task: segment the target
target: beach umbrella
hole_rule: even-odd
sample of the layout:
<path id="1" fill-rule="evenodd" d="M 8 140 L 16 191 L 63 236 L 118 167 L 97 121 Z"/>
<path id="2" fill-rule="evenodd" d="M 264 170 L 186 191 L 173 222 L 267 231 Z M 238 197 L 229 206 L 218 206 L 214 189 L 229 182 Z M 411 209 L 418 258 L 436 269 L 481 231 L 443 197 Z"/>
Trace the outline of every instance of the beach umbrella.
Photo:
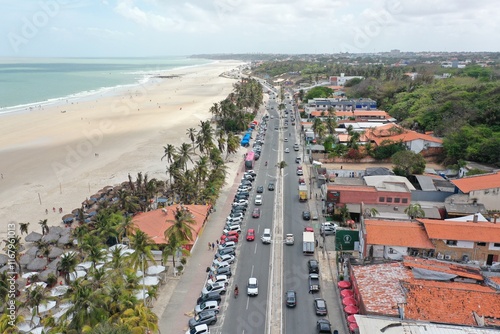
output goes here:
<path id="1" fill-rule="evenodd" d="M 350 323 L 356 323 L 356 320 L 354 315 L 350 315 L 347 317 L 347 321 Z"/>
<path id="2" fill-rule="evenodd" d="M 51 247 L 51 249 L 48 256 L 51 259 L 56 258 L 61 255 L 63 254 L 63 250 L 61 248 L 57 247 Z"/>
<path id="3" fill-rule="evenodd" d="M 352 297 L 346 297 L 342 299 L 343 306 L 344 305 L 346 306 L 351 305 L 357 305 L 357 304 L 356 300 Z"/>
<path id="4" fill-rule="evenodd" d="M 136 251 L 132 249 L 122 249 L 120 252 L 120 253 L 122 256 L 127 255 L 133 254 Z"/>
<path id="5" fill-rule="evenodd" d="M 25 279 L 27 279 L 33 276 L 38 275 L 39 275 L 39 272 L 26 272 L 28 273 L 24 273 L 21 277 Z"/>
<path id="6" fill-rule="evenodd" d="M 342 281 L 338 282 L 338 287 L 342 289 L 347 289 L 351 287 L 351 283 L 348 281 Z"/>
<path id="7" fill-rule="evenodd" d="M 25 254 L 27 254 L 33 256 L 33 257 L 36 256 L 39 250 L 40 249 L 36 246 L 34 246 L 29 249 L 28 250 Z"/>
<path id="8" fill-rule="evenodd" d="M 23 266 L 27 265 L 31 262 L 32 262 L 35 257 L 34 255 L 28 254 L 23 254 L 20 258 L 20 265 Z"/>
<path id="9" fill-rule="evenodd" d="M 53 297 L 56 297 L 64 295 L 68 290 L 69 288 L 69 286 L 65 285 L 55 286 L 51 291 L 51 294 L 49 294 Z"/>
<path id="10" fill-rule="evenodd" d="M 92 264 L 92 262 L 83 262 L 79 264 L 77 264 L 76 268 L 79 269 L 87 270 L 91 268 Z"/>
<path id="11" fill-rule="evenodd" d="M 87 272 L 82 270 L 78 270 L 69 274 L 70 281 L 74 281 L 79 278 L 85 277 L 87 273 L 85 273 Z"/>
<path id="12" fill-rule="evenodd" d="M 351 305 L 349 305 L 344 307 L 344 311 L 348 314 L 357 314 L 359 312 L 359 308 L 357 306 Z"/>
<path id="13" fill-rule="evenodd" d="M 47 243 L 52 243 L 57 242 L 57 241 L 60 237 L 61 236 L 57 233 L 52 233 L 52 232 L 48 234 L 43 236 L 41 240 Z"/>
<path id="14" fill-rule="evenodd" d="M 42 234 L 41 234 L 37 232 L 31 232 L 25 237 L 25 241 L 28 242 L 36 242 L 42 239 Z"/>
<path id="15" fill-rule="evenodd" d="M 141 279 L 138 284 L 141 285 L 151 286 L 158 285 L 159 283 L 159 278 L 155 276 L 146 276 Z"/>
<path id="16" fill-rule="evenodd" d="M 69 223 L 73 222 L 74 218 L 74 216 L 72 214 L 68 214 L 62 217 L 63 224 L 64 223 Z"/>
<path id="17" fill-rule="evenodd" d="M 69 309 L 59 309 L 61 310 L 57 310 L 59 311 L 57 312 L 52 316 L 56 321 L 64 315 L 68 310 Z"/>
<path id="18" fill-rule="evenodd" d="M 32 333 L 33 326 L 30 321 L 24 321 L 23 323 L 19 324 L 16 326 L 18 331 L 21 333 Z"/>
<path id="19" fill-rule="evenodd" d="M 8 260 L 8 256 L 4 254 L 0 254 L 0 266 L 2 266 L 6 264 L 7 264 Z"/>
<path id="20" fill-rule="evenodd" d="M 50 300 L 43 304 L 39 305 L 38 309 L 39 313 L 44 313 L 52 309 L 56 306 L 56 301 L 50 301 Z M 30 311 L 33 312 L 32 308 L 30 308 Z M 34 333 L 33 330 L 29 333 Z M 37 328 L 42 328 L 43 330 L 43 327 L 39 327 Z M 38 332 L 41 333 L 43 332 Z"/>
<path id="21" fill-rule="evenodd" d="M 342 298 L 347 297 L 351 297 L 355 294 L 354 293 L 353 291 L 348 289 L 343 289 L 345 290 L 341 290 L 340 295 L 341 293 Z"/>
<path id="22" fill-rule="evenodd" d="M 43 269 L 47 266 L 48 262 L 49 261 L 45 258 L 37 258 L 39 257 L 35 258 L 26 266 L 27 270 L 34 271 L 39 271 Z"/>
<path id="23" fill-rule="evenodd" d="M 63 235 L 58 239 L 57 244 L 62 245 L 70 244 L 71 242 L 71 236 L 68 234 L 64 235 Z"/>
<path id="24" fill-rule="evenodd" d="M 55 259 L 47 265 L 47 268 L 50 269 L 57 270 L 57 268 L 61 260 L 60 258 L 57 258 Z"/>
<path id="25" fill-rule="evenodd" d="M 109 247 L 108 250 L 111 252 L 115 250 L 116 249 L 128 249 L 128 246 L 124 244 L 116 244 L 114 245 Z"/>
<path id="26" fill-rule="evenodd" d="M 37 282 L 33 283 L 29 285 L 25 286 L 24 290 L 30 290 L 36 287 L 40 287 L 45 288 L 47 287 L 47 284 L 44 282 Z"/>
<path id="27" fill-rule="evenodd" d="M 140 270 L 139 269 L 136 273 L 136 276 L 139 277 L 143 277 L 144 275 L 144 273 Z"/>
<path id="28" fill-rule="evenodd" d="M 152 275 L 156 275 L 164 271 L 165 271 L 166 267 L 164 266 L 159 265 L 155 265 L 147 268 L 146 273 L 146 274 L 151 276 Z"/>
<path id="29" fill-rule="evenodd" d="M 49 269 L 46 269 L 39 274 L 38 277 L 40 281 L 46 282 L 51 274 L 56 275 L 56 271 L 57 270 L 48 268 Z"/>
<path id="30" fill-rule="evenodd" d="M 136 292 L 136 294 L 134 296 L 139 300 L 144 300 L 144 299 L 149 297 L 149 294 L 145 291 L 141 291 L 143 290 Z"/>
<path id="31" fill-rule="evenodd" d="M 349 326 L 350 331 L 353 332 L 359 328 L 359 326 L 355 323 L 350 323 Z"/>

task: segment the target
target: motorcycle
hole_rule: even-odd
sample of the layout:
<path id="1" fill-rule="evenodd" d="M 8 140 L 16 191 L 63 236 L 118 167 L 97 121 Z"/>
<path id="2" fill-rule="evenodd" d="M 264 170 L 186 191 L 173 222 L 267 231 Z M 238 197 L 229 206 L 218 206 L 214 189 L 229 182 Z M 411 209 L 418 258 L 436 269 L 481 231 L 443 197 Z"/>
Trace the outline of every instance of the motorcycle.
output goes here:
<path id="1" fill-rule="evenodd" d="M 268 164 L 266 160 L 265 165 L 266 167 Z"/>
<path id="2" fill-rule="evenodd" d="M 238 289 L 236 288 L 235 287 L 234 293 L 234 297 L 237 298 L 239 293 Z"/>

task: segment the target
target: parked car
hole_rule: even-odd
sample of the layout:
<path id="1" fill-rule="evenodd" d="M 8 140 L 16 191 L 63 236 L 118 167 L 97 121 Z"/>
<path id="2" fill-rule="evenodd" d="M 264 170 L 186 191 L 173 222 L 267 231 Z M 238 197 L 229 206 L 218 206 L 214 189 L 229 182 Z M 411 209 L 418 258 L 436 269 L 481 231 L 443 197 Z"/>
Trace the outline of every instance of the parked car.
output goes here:
<path id="1" fill-rule="evenodd" d="M 223 233 L 228 233 L 230 231 L 238 231 L 236 232 L 241 233 L 241 229 L 240 225 L 232 225 L 228 227 L 226 227 L 223 231 Z"/>
<path id="2" fill-rule="evenodd" d="M 210 278 L 218 275 L 226 275 L 229 279 L 232 275 L 231 267 L 226 267 L 218 268 L 214 270 L 210 270 L 210 267 L 208 268 L 209 272 L 209 276 Z"/>
<path id="3" fill-rule="evenodd" d="M 238 243 L 237 242 L 239 241 L 239 237 L 234 235 L 227 235 L 223 234 L 221 237 L 221 243 L 232 242 Z M 229 231 L 232 232 L 237 232 L 235 231 Z"/>
<path id="4" fill-rule="evenodd" d="M 214 283 L 212 284 L 207 284 L 202 290 L 202 294 L 206 294 L 213 291 L 219 291 L 220 294 L 223 295 L 226 293 L 226 285 L 225 287 L 224 283 Z"/>
<path id="5" fill-rule="evenodd" d="M 246 239 L 248 241 L 254 241 L 255 239 L 255 230 L 253 229 L 249 229 L 247 230 Z"/>
<path id="6" fill-rule="evenodd" d="M 274 191 L 275 190 L 275 186 L 273 182 L 269 182 L 268 186 L 268 190 L 270 191 Z"/>
<path id="7" fill-rule="evenodd" d="M 264 189 L 264 187 L 262 186 L 258 186 L 256 190 L 257 193 L 263 193 Z"/>
<path id="8" fill-rule="evenodd" d="M 317 261 L 318 260 L 310 259 L 307 264 L 308 268 L 308 272 L 310 273 L 314 273 L 318 274 L 319 272 L 319 265 Z"/>
<path id="9" fill-rule="evenodd" d="M 326 319 L 319 319 L 317 322 L 317 333 L 320 334 L 332 334 L 332 331 L 330 322 Z"/>
<path id="10" fill-rule="evenodd" d="M 189 329 L 185 334 L 210 334 L 210 329 L 209 331 L 208 325 L 204 324 L 203 325 L 199 325 L 194 327 L 194 328 Z"/>
<path id="11" fill-rule="evenodd" d="M 223 255 L 218 255 L 214 256 L 214 258 L 221 262 L 227 262 L 231 264 L 234 263 L 235 260 L 235 256 L 230 254 L 225 254 Z"/>
<path id="12" fill-rule="evenodd" d="M 311 216 L 310 211 L 303 211 L 302 214 L 302 218 L 305 220 L 310 220 L 311 218 Z"/>
<path id="13" fill-rule="evenodd" d="M 247 295 L 250 296 L 257 296 L 258 294 L 258 282 L 256 278 L 252 277 L 250 278 L 249 278 L 247 286 Z"/>
<path id="14" fill-rule="evenodd" d="M 230 241 L 228 242 L 219 244 L 218 248 L 219 250 L 230 247 L 234 248 L 236 247 L 236 243 L 232 241 Z"/>
<path id="15" fill-rule="evenodd" d="M 325 222 L 327 223 L 322 223 L 320 229 L 320 233 L 323 235 L 332 235 L 336 233 L 336 229 L 338 226 L 337 224 L 333 224 L 329 222 Z"/>
<path id="16" fill-rule="evenodd" d="M 244 218 L 244 214 L 242 213 L 237 213 L 235 214 L 230 214 L 226 219 L 226 221 L 229 221 L 230 219 L 239 218 L 243 219 Z"/>
<path id="17" fill-rule="evenodd" d="M 211 310 L 206 310 L 201 312 L 197 315 L 189 320 L 188 324 L 190 328 L 195 328 L 196 326 L 204 324 L 209 325 L 213 325 L 217 323 L 217 314 L 215 311 Z"/>
<path id="18" fill-rule="evenodd" d="M 216 302 L 218 301 L 205 301 L 200 304 L 196 305 L 194 311 L 196 315 L 205 310 L 212 310 L 218 313 L 220 308 L 218 303 Z"/>
<path id="19" fill-rule="evenodd" d="M 326 302 L 324 299 L 320 298 L 315 298 L 314 302 L 314 306 L 316 315 L 322 316 L 326 316 L 328 312 L 327 311 L 327 307 Z"/>
<path id="20" fill-rule="evenodd" d="M 235 206 L 245 206 L 245 208 L 249 204 L 247 199 L 240 199 L 232 203 L 233 208 Z"/>
<path id="21" fill-rule="evenodd" d="M 226 219 L 226 224 L 238 223 L 239 225 L 242 221 L 243 219 L 243 215 L 242 213 L 237 216 L 239 216 L 238 218 L 234 217 L 232 218 L 230 217 Z"/>
<path id="22" fill-rule="evenodd" d="M 297 303 L 296 292 L 293 290 L 287 290 L 285 294 L 286 306 L 289 307 L 295 307 Z"/>
<path id="23" fill-rule="evenodd" d="M 254 202 L 255 205 L 262 205 L 263 200 L 262 195 L 256 195 Z"/>
<path id="24" fill-rule="evenodd" d="M 257 174 L 256 174 L 254 170 L 249 170 L 244 173 L 247 174 L 248 174 L 254 177 L 256 177 Z"/>
<path id="25" fill-rule="evenodd" d="M 216 254 L 216 256 L 224 255 L 228 254 L 231 255 L 235 255 L 236 253 L 235 247 L 227 247 L 223 249 L 219 249 Z"/>
<path id="26" fill-rule="evenodd" d="M 254 208 L 253 212 L 252 213 L 252 217 L 255 218 L 259 218 L 261 213 L 260 210 L 260 208 Z"/>
<path id="27" fill-rule="evenodd" d="M 219 292 L 218 291 L 214 291 L 204 295 L 202 293 L 201 295 L 197 300 L 197 304 L 200 304 L 206 301 L 217 301 L 220 305 L 221 300 L 221 296 Z M 223 275 L 226 276 L 227 278 L 227 275 Z M 210 276 L 209 277 L 210 279 Z"/>
<path id="28" fill-rule="evenodd" d="M 218 283 L 222 283 L 227 287 L 229 283 L 227 275 L 218 275 L 211 277 L 206 283 L 211 282 L 211 284 Z"/>

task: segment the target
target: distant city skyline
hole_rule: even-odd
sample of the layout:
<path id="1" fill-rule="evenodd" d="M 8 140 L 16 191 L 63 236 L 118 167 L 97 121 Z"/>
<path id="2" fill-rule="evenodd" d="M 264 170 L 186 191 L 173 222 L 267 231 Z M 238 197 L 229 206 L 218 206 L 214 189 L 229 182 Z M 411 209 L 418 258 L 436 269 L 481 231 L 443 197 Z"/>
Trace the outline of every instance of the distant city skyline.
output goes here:
<path id="1" fill-rule="evenodd" d="M 143 0 L 28 0 L 24 1 L 0 0 L 2 8 L 0 16 L 0 33 L 4 39 L 0 53 L 0 57 L 133 57 L 225 53 L 277 53 L 281 54 L 360 53 L 386 52 L 396 49 L 406 52 L 455 52 L 496 52 L 500 43 L 500 30 L 496 16 L 500 9 L 500 2 L 491 0 L 473 2 L 460 0 L 370 0 L 347 1 L 343 0 L 201 0 L 179 1 Z"/>

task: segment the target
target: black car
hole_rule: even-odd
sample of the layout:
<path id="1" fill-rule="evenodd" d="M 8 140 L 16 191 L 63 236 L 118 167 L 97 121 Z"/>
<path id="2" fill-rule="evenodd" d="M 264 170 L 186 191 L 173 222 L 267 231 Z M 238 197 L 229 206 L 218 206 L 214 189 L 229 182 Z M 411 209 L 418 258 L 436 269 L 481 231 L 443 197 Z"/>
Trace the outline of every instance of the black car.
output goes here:
<path id="1" fill-rule="evenodd" d="M 296 292 L 293 290 L 288 290 L 285 295 L 286 299 L 286 306 L 289 307 L 295 307 L 297 302 L 296 299 Z"/>
<path id="2" fill-rule="evenodd" d="M 247 191 L 239 191 L 235 194 L 237 195 L 242 196 L 248 196 L 251 194 Z"/>
<path id="3" fill-rule="evenodd" d="M 242 212 L 246 212 L 247 208 L 247 206 L 239 205 L 237 206 L 233 206 L 232 211 L 231 209 L 231 213 Z"/>
<path id="4" fill-rule="evenodd" d="M 270 182 L 268 185 L 268 189 L 269 191 L 273 191 L 275 190 L 275 186 L 273 182 Z"/>
<path id="5" fill-rule="evenodd" d="M 262 186 L 258 186 L 256 190 L 257 193 L 263 193 L 264 191 L 264 187 Z"/>
<path id="6" fill-rule="evenodd" d="M 197 304 L 200 304 L 206 301 L 217 301 L 220 305 L 221 300 L 221 296 L 219 292 L 220 291 L 214 291 L 212 292 L 208 292 L 208 293 L 204 295 L 202 294 L 197 300 Z"/>
<path id="7" fill-rule="evenodd" d="M 308 264 L 308 269 L 309 273 L 314 273 L 319 274 L 319 266 L 317 261 L 312 259 L 310 261 L 309 259 L 307 266 Z"/>
<path id="8" fill-rule="evenodd" d="M 320 334 L 332 334 L 331 325 L 329 321 L 325 319 L 321 319 L 317 321 L 317 333 Z"/>
<path id="9" fill-rule="evenodd" d="M 196 326 L 204 324 L 209 325 L 213 325 L 218 322 L 217 321 L 217 314 L 215 311 L 211 310 L 206 310 L 201 312 L 197 315 L 189 320 L 188 323 L 189 327 L 192 328 L 196 327 Z"/>
<path id="10" fill-rule="evenodd" d="M 327 309 L 326 301 L 324 299 L 320 298 L 315 298 L 314 302 L 314 306 L 316 315 L 322 316 L 326 316 L 328 314 Z"/>
<path id="11" fill-rule="evenodd" d="M 303 219 L 306 220 L 310 220 L 311 218 L 311 213 L 308 211 L 303 211 L 302 214 Z"/>

